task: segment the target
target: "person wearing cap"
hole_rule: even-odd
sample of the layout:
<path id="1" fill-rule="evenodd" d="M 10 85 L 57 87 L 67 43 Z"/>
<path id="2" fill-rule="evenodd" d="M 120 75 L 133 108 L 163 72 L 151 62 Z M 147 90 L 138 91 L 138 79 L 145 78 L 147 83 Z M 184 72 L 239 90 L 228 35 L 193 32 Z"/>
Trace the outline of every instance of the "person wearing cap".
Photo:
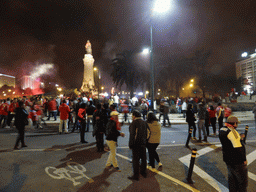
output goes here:
<path id="1" fill-rule="evenodd" d="M 244 144 L 240 141 L 244 138 L 244 134 L 239 135 L 239 134 L 236 130 L 237 127 L 239 122 L 237 117 L 233 116 L 229 116 L 226 123 L 225 122 L 225 126 L 220 129 L 219 136 L 222 145 L 223 159 L 227 166 L 228 172 L 228 177 L 229 191 L 233 192 L 234 191 L 245 192 L 247 191 L 248 181 L 248 173 L 246 156 L 246 152 Z"/>
<path id="2" fill-rule="evenodd" d="M 106 165 L 106 168 L 109 168 L 113 166 L 117 171 L 120 171 L 117 161 L 116 156 L 116 154 L 117 138 L 120 136 L 124 137 L 125 135 L 125 134 L 119 131 L 118 132 L 117 126 L 119 122 L 118 121 L 118 117 L 119 113 L 116 111 L 112 111 L 110 114 L 111 117 L 110 118 L 107 124 L 106 129 L 106 142 L 110 150 Z"/>
<path id="3" fill-rule="evenodd" d="M 129 129 L 130 136 L 129 139 L 129 148 L 132 150 L 133 176 L 128 177 L 128 179 L 133 180 L 139 180 L 139 174 L 140 172 L 142 176 L 146 178 L 147 177 L 146 168 L 146 146 L 147 140 L 149 137 L 150 130 L 148 124 L 144 121 L 143 121 L 141 117 L 141 113 L 139 111 L 135 110 L 134 112 L 133 110 L 132 117 L 133 121 L 130 126 Z"/>

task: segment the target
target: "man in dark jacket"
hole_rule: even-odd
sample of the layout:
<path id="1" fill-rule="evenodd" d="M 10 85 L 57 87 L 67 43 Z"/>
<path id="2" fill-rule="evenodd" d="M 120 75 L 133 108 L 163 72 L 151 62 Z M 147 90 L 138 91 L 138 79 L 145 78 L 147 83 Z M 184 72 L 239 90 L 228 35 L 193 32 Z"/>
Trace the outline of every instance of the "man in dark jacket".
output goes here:
<path id="1" fill-rule="evenodd" d="M 220 128 L 219 137 L 222 145 L 223 159 L 227 166 L 228 172 L 228 177 L 229 191 L 241 191 L 245 192 L 247 191 L 248 181 L 248 174 L 245 145 L 241 141 L 241 140 L 244 136 L 243 134 L 240 136 L 236 129 L 239 122 L 236 116 L 229 116 L 227 120 L 227 123 L 225 123 L 225 127 Z"/>
<path id="2" fill-rule="evenodd" d="M 105 151 L 104 150 L 104 137 L 103 137 L 106 130 L 105 130 L 106 128 L 104 126 L 103 117 L 102 113 L 101 104 L 97 104 L 96 106 L 96 110 L 93 115 L 93 136 L 97 137 L 96 138 L 96 143 L 98 151 L 99 152 Z"/>
<path id="3" fill-rule="evenodd" d="M 117 129 L 118 117 L 119 113 L 116 111 L 114 111 L 110 113 L 111 118 L 110 119 L 107 124 L 106 133 L 106 142 L 110 150 L 110 155 L 109 153 L 108 159 L 106 164 L 106 168 L 110 168 L 113 164 L 113 166 L 117 171 L 119 171 L 119 169 L 116 157 L 116 152 L 117 140 L 118 136 L 120 136 L 124 137 L 126 135 L 123 133 L 118 131 Z"/>
<path id="4" fill-rule="evenodd" d="M 135 110 L 132 115 L 133 121 L 130 126 L 129 129 L 130 134 L 129 143 L 129 148 L 132 149 L 133 160 L 133 176 L 129 177 L 128 178 L 128 179 L 135 180 L 139 180 L 139 174 L 140 172 L 143 177 L 147 177 L 146 168 L 146 143 L 149 136 L 149 127 L 147 123 L 141 119 L 141 114 L 139 111 Z M 140 161 L 141 159 L 141 163 L 140 165 Z"/>
<path id="5" fill-rule="evenodd" d="M 27 121 L 28 114 L 24 107 L 24 103 L 21 101 L 18 103 L 19 107 L 15 109 L 15 120 L 14 125 L 16 126 L 16 130 L 17 128 L 19 134 L 17 138 L 16 143 L 14 147 L 14 150 L 18 150 L 19 141 L 21 141 L 22 147 L 27 147 L 24 142 L 24 137 L 25 125 L 29 124 L 28 123 L 28 119 Z"/>

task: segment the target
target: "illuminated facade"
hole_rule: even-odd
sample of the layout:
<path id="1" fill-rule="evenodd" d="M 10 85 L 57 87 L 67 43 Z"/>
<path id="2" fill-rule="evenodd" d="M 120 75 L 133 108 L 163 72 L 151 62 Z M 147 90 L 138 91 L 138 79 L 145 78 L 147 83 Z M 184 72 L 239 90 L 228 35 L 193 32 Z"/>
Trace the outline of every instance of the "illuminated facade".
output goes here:
<path id="1" fill-rule="evenodd" d="M 23 76 L 21 80 L 22 84 L 21 82 L 21 87 L 24 91 L 26 88 L 34 89 L 35 87 L 35 82 L 34 78 L 33 78 L 30 76 Z"/>
<path id="2" fill-rule="evenodd" d="M 246 58 L 236 63 L 236 73 L 237 79 L 241 77 L 242 79 L 242 86 L 244 91 L 247 91 L 247 93 L 251 93 L 252 91 L 256 91 L 256 53 L 250 55 Z"/>
<path id="3" fill-rule="evenodd" d="M 4 86 L 5 85 L 15 87 L 15 77 L 13 76 L 2 74 L 0 74 L 0 87 Z"/>

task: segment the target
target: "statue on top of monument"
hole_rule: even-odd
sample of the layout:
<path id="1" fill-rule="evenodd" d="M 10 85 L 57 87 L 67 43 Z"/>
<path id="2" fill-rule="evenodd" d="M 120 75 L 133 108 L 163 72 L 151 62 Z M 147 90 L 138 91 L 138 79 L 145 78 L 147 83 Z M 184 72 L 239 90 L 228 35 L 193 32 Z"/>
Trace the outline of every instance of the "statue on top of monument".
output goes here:
<path id="1" fill-rule="evenodd" d="M 86 50 L 87 55 L 88 54 L 92 54 L 91 44 L 89 40 L 87 40 L 87 42 L 85 46 Z"/>

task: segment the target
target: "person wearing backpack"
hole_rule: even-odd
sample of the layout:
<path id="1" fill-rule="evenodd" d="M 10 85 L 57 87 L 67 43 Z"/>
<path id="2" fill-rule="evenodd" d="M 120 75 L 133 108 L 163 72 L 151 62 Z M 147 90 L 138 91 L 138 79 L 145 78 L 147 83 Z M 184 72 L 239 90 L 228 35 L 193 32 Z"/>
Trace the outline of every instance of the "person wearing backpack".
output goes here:
<path id="1" fill-rule="evenodd" d="M 224 109 L 222 105 L 220 104 L 222 103 L 218 103 L 218 107 L 216 109 L 218 122 L 219 128 L 220 131 L 220 128 L 224 127 L 223 126 L 224 111 Z"/>

